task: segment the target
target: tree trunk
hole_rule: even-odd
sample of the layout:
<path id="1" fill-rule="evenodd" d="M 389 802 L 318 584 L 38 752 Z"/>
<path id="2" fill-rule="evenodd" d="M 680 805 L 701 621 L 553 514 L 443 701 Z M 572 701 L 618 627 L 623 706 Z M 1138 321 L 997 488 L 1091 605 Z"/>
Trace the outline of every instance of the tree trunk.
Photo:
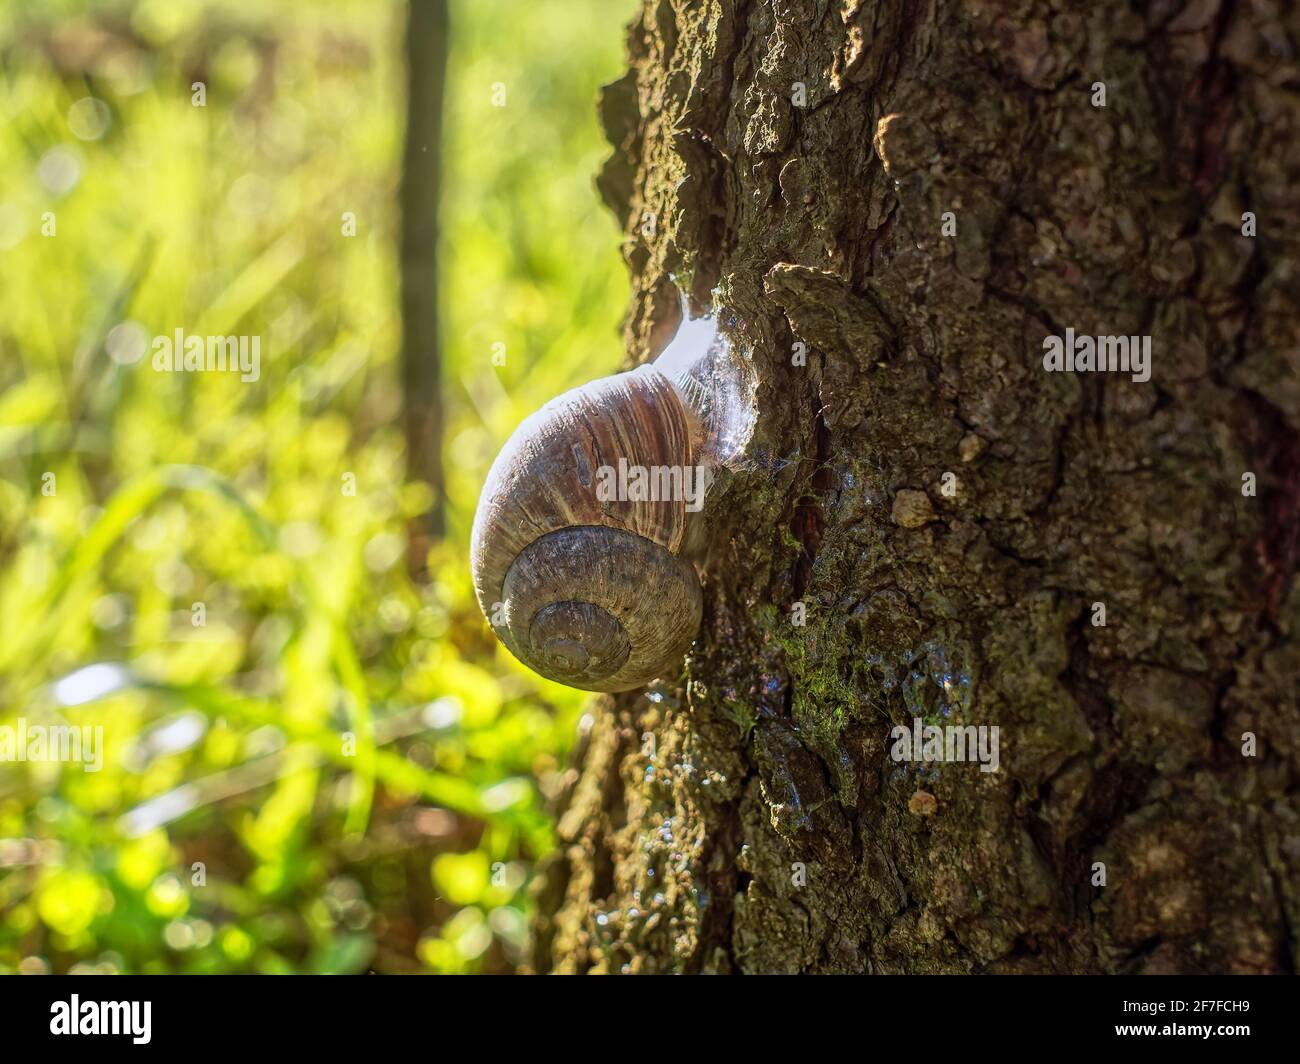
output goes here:
<path id="1" fill-rule="evenodd" d="M 857 0 L 648 1 L 629 32 L 630 73 L 606 90 L 601 112 L 615 150 L 599 186 L 624 223 L 633 290 L 625 337 L 636 362 L 656 353 L 676 316 L 672 275 L 733 308 L 759 384 L 749 463 L 712 508 L 704 627 L 680 677 L 652 690 L 598 701 L 560 812 L 561 849 L 540 872 L 537 970 L 664 972 L 1295 972 L 1300 911 L 1297 511 L 1300 500 L 1300 343 L 1295 304 L 1300 165 L 1296 16 L 1269 2 L 1101 3 L 1065 13 L 1046 3 L 910 3 Z M 1150 373 L 1046 371 L 1044 338 L 1074 334 L 1151 337 Z M 896 760 L 898 732 L 921 724 L 999 728 L 999 763 Z"/>
<path id="2" fill-rule="evenodd" d="M 409 478 L 425 481 L 434 493 L 430 512 L 411 526 L 408 565 L 415 572 L 423 572 L 430 538 L 442 535 L 445 500 L 445 483 L 441 456 L 444 425 L 438 319 L 437 255 L 442 116 L 448 42 L 447 0 L 409 0 L 406 33 L 407 114 L 401 186 L 401 277 L 403 420 Z"/>

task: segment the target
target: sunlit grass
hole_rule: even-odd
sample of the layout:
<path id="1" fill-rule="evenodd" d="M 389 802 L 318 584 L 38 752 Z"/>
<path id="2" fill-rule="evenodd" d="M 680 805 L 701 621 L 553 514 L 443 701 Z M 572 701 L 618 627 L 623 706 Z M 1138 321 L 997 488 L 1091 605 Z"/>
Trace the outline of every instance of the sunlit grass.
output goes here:
<path id="1" fill-rule="evenodd" d="M 583 699 L 532 675 L 496 647 L 478 614 L 466 569 L 466 536 L 479 484 L 495 449 L 524 412 L 579 380 L 614 368 L 625 283 L 615 224 L 599 204 L 591 182 L 605 149 L 596 126 L 595 86 L 618 75 L 627 4 L 454 4 L 442 248 L 449 540 L 434 547 L 428 584 L 407 576 L 405 527 L 431 503 L 427 488 L 404 483 L 398 380 L 397 195 L 402 132 L 401 5 L 372 0 L 307 4 L 142 2 L 0 4 L 0 727 L 23 721 L 103 728 L 106 764 L 94 774 L 74 764 L 0 763 L 0 970 L 220 971 L 467 970 L 509 967 L 524 948 L 531 862 L 553 844 L 543 796 L 561 772 Z M 260 375 L 155 372 L 149 341 L 177 330 L 261 337 Z M 491 106 L 494 82 L 506 83 L 507 107 Z M 193 82 L 203 81 L 207 105 L 193 106 Z M 506 344 L 506 365 L 491 365 L 495 342 Z M 356 236 L 344 236 L 344 212 L 356 216 Z"/>

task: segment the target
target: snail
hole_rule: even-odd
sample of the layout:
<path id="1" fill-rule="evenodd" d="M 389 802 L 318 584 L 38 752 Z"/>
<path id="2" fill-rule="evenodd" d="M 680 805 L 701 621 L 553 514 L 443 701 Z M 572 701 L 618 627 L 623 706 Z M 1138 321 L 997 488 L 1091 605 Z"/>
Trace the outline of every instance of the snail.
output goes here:
<path id="1" fill-rule="evenodd" d="M 501 641 L 520 661 L 544 676 L 583 690 L 614 692 L 640 687 L 680 661 L 697 635 L 704 599 L 694 559 L 700 554 L 702 503 L 720 468 L 737 455 L 747 439 L 752 419 L 752 387 L 719 326 L 717 312 L 691 320 L 683 299 L 683 320 L 670 344 L 654 363 L 586 383 L 553 399 L 521 423 L 495 459 L 482 490 L 472 532 L 471 567 L 478 603 Z"/>

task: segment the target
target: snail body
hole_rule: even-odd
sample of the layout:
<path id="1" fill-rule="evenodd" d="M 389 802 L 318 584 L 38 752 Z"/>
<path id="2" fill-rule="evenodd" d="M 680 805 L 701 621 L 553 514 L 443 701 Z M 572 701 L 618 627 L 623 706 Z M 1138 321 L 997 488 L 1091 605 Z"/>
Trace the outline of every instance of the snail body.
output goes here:
<path id="1" fill-rule="evenodd" d="M 471 565 L 478 602 L 499 638 L 516 657 L 537 672 L 570 686 L 597 691 L 624 691 L 643 685 L 680 660 L 699 631 L 704 596 L 688 549 L 711 474 L 721 460 L 718 409 L 705 367 L 720 350 L 712 318 L 686 321 L 657 363 L 593 381 L 556 397 L 521 423 L 494 461 L 481 494 L 472 534 Z"/>

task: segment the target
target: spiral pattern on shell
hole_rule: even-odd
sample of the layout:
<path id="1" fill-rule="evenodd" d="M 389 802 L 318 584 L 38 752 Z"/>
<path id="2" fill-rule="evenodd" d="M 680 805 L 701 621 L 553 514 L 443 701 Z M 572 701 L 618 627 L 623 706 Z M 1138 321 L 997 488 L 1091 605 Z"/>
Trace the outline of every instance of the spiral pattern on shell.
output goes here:
<path id="1" fill-rule="evenodd" d="M 479 605 L 510 652 L 534 670 L 570 686 L 599 691 L 629 690 L 645 683 L 679 661 L 699 630 L 703 594 L 693 566 L 681 556 L 688 517 L 684 500 L 600 499 L 597 488 L 598 472 L 625 459 L 629 466 L 686 468 L 691 462 L 693 424 L 672 382 L 653 367 L 646 367 L 593 381 L 556 398 L 521 423 L 494 462 L 481 496 L 472 534 L 471 564 Z"/>

